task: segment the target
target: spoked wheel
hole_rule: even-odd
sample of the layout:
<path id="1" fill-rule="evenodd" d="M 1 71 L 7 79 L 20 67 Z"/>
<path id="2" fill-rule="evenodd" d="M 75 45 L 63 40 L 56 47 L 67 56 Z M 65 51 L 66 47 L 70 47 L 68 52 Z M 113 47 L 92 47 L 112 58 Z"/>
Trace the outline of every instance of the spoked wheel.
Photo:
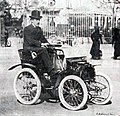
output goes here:
<path id="1" fill-rule="evenodd" d="M 35 103 L 38 99 L 40 95 L 41 91 L 41 83 L 37 75 L 32 69 L 28 68 L 23 68 L 17 75 L 14 80 L 14 89 L 15 95 L 19 102 L 20 102 L 24 104 L 31 104 Z"/>
<path id="2" fill-rule="evenodd" d="M 89 90 L 90 89 L 89 93 L 91 97 L 90 101 L 91 101 L 96 104 L 105 104 L 109 102 L 112 96 L 112 85 L 110 81 L 110 79 L 106 74 L 100 73 L 96 73 L 95 80 L 94 82 L 91 82 L 90 86 Z"/>
<path id="3" fill-rule="evenodd" d="M 66 76 L 61 82 L 59 86 L 59 97 L 61 102 L 64 106 L 65 107 L 68 109 L 73 110 L 78 110 L 80 109 L 86 104 L 88 96 L 88 92 L 85 84 L 81 78 L 77 76 L 73 75 L 68 75 L 70 76 Z"/>

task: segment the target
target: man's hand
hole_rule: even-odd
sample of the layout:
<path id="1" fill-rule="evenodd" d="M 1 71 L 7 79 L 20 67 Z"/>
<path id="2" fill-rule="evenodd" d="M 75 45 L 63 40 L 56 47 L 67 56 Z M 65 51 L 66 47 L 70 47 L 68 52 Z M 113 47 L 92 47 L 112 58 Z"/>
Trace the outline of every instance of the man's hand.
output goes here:
<path id="1" fill-rule="evenodd" d="M 47 47 L 48 44 L 49 46 L 49 43 L 42 43 L 41 46 L 43 47 Z"/>

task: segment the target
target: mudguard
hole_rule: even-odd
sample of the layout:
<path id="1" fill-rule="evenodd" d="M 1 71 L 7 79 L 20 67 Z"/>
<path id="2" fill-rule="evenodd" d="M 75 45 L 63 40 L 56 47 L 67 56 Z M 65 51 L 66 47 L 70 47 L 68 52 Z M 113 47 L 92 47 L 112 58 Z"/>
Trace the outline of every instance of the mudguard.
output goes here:
<path id="1" fill-rule="evenodd" d="M 8 69 L 9 70 L 11 70 L 19 66 L 27 66 L 31 68 L 36 68 L 36 66 L 32 64 L 26 63 L 20 63 L 22 64 L 18 64 L 13 66 Z"/>

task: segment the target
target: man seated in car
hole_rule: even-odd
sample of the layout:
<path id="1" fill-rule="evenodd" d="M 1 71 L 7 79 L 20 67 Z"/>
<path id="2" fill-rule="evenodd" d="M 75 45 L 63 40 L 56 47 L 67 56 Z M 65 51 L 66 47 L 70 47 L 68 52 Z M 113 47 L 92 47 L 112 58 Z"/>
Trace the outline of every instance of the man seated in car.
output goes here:
<path id="1" fill-rule="evenodd" d="M 56 72 L 53 69 L 53 65 L 51 60 L 50 59 L 47 49 L 45 47 L 41 47 L 42 43 L 47 43 L 48 45 L 48 41 L 45 38 L 43 34 L 43 32 L 41 28 L 39 26 L 40 18 L 41 20 L 42 16 L 40 16 L 40 11 L 36 10 L 33 10 L 30 17 L 31 24 L 25 27 L 24 30 L 24 36 L 23 49 L 27 51 L 33 51 L 37 53 L 37 56 L 40 55 L 40 57 L 42 60 L 46 69 L 48 70 L 46 71 L 50 76 Z"/>

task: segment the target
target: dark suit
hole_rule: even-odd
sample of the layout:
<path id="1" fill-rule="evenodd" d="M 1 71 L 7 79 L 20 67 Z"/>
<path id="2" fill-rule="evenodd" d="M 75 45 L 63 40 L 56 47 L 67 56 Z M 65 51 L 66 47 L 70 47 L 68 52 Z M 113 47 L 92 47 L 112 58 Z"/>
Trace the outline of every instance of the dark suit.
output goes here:
<path id="1" fill-rule="evenodd" d="M 114 28 L 113 33 L 112 39 L 112 43 L 114 46 L 114 56 L 115 60 L 119 55 L 120 57 L 120 38 L 119 29 L 118 28 Z"/>
<path id="2" fill-rule="evenodd" d="M 47 69 L 47 72 L 50 72 L 51 71 L 53 66 L 52 67 L 52 63 L 49 56 L 47 51 L 46 48 L 41 47 L 41 43 L 46 43 L 48 42 L 45 38 L 43 34 L 43 32 L 41 28 L 39 27 L 34 27 L 32 24 L 24 28 L 24 38 L 23 49 L 25 50 L 34 51 L 38 54 L 36 55 L 40 55 L 41 59 L 43 60 L 44 64 Z"/>

